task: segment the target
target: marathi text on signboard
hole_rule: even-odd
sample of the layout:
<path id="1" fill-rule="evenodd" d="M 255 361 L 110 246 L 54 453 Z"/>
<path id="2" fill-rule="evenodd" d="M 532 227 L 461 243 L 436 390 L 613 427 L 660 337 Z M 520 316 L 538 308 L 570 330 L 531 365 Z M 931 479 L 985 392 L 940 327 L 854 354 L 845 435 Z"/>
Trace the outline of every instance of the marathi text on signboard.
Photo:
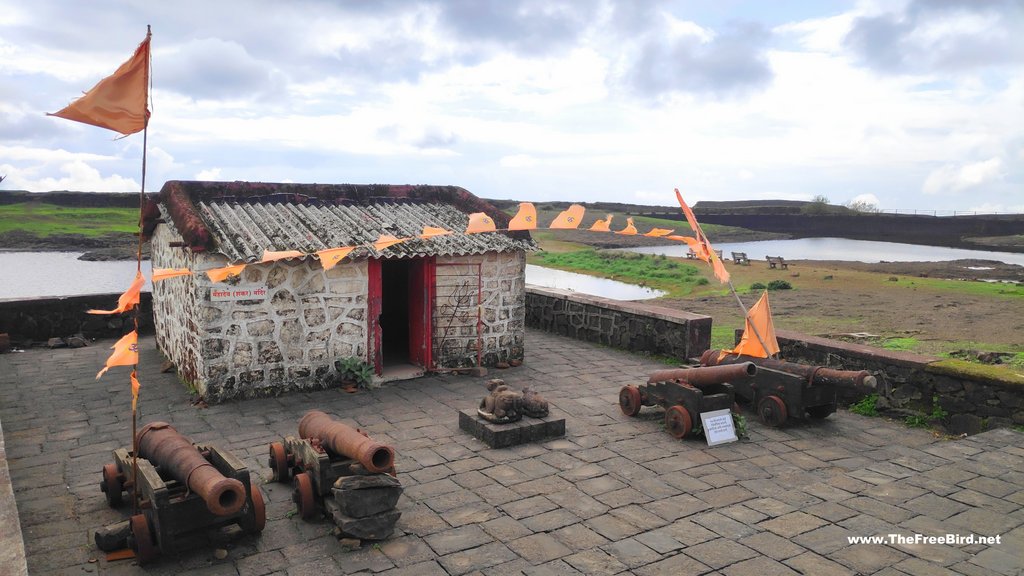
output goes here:
<path id="1" fill-rule="evenodd" d="M 225 287 L 215 287 L 210 289 L 210 301 L 216 301 L 260 300 L 266 299 L 267 291 L 266 287 L 242 287 L 229 286 Z"/>
<path id="2" fill-rule="evenodd" d="M 731 411 L 728 409 L 706 412 L 700 414 L 704 433 L 708 446 L 737 441 L 738 440 Z"/>

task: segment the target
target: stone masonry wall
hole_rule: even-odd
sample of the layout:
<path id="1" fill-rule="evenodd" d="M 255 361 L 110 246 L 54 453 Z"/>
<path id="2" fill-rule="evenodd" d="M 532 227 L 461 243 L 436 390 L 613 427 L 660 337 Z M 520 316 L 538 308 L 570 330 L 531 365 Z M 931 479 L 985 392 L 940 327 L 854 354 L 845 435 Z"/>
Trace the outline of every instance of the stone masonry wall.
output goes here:
<path id="1" fill-rule="evenodd" d="M 638 302 L 627 302 L 580 294 L 570 291 L 530 286 L 526 291 L 526 322 L 528 326 L 554 333 L 630 351 L 664 355 L 680 359 L 695 358 L 710 347 L 712 318 L 706 316 Z"/>
<path id="2" fill-rule="evenodd" d="M 200 274 L 166 279 L 153 284 L 153 318 L 156 330 L 156 340 L 158 349 L 175 364 L 177 372 L 184 381 L 193 385 L 199 385 L 201 370 L 198 330 L 199 325 L 197 284 L 206 278 Z M 199 259 L 190 249 L 179 247 L 172 247 L 171 243 L 183 240 L 172 227 L 161 223 L 154 231 L 151 241 L 151 258 L 153 268 L 186 268 L 195 271 Z"/>
<path id="3" fill-rule="evenodd" d="M 884 408 L 930 413 L 936 404 L 949 414 L 944 424 L 949 432 L 956 434 L 967 433 L 971 434 L 1003 426 L 1024 424 L 1024 387 L 1021 383 L 1004 381 L 974 373 L 958 373 L 938 363 L 940 358 L 904 352 L 893 351 L 777 330 L 782 356 L 788 360 L 849 370 L 867 370 L 875 374 L 879 381 L 878 393 Z M 847 403 L 860 399 L 851 390 L 839 398 Z"/>
<path id="4" fill-rule="evenodd" d="M 215 285 L 204 279 L 198 287 L 201 309 L 199 329 L 201 368 L 205 383 L 204 395 L 208 401 L 218 402 L 223 400 L 276 395 L 286 391 L 315 389 L 329 386 L 334 360 L 352 356 L 368 362 L 366 321 L 367 265 L 365 260 L 347 261 L 325 272 L 315 260 L 287 261 L 247 266 L 236 285 L 221 283 Z M 256 295 L 253 299 L 218 301 L 212 299 L 211 290 L 250 290 Z M 211 263 L 207 267 L 215 267 L 224 263 Z"/>
<path id="5" fill-rule="evenodd" d="M 476 304 L 478 299 L 477 267 L 479 263 L 482 296 L 480 314 L 481 365 L 488 366 L 511 360 L 522 360 L 524 353 L 525 327 L 525 252 L 489 253 L 479 256 L 437 257 L 433 339 L 434 360 L 435 366 L 447 368 L 476 366 L 478 341 Z"/>

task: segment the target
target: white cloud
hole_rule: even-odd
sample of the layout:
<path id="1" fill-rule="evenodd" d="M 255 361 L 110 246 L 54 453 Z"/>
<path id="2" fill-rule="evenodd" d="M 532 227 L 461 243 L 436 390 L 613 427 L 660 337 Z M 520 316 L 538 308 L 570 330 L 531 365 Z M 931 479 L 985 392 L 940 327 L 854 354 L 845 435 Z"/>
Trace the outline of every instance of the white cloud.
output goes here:
<path id="1" fill-rule="evenodd" d="M 195 180 L 202 181 L 215 181 L 219 180 L 221 172 L 220 168 L 214 167 L 216 168 L 206 169 L 202 170 L 195 175 Z"/>
<path id="2" fill-rule="evenodd" d="M 995 157 L 983 161 L 961 165 L 948 164 L 934 170 L 930 173 L 923 184 L 922 191 L 926 194 L 943 194 L 948 193 L 955 194 L 1001 179 L 1003 175 L 1001 158 Z"/>
<path id="3" fill-rule="evenodd" d="M 55 170 L 65 175 L 61 177 L 37 176 L 39 169 L 31 168 L 27 170 L 7 164 L 0 165 L 0 174 L 7 174 L 4 184 L 6 188 L 34 191 L 61 191 L 112 192 L 139 192 L 140 184 L 135 180 L 118 175 L 102 176 L 98 170 L 80 159 L 76 159 L 69 162 L 61 163 Z"/>
<path id="4" fill-rule="evenodd" d="M 538 163 L 537 159 L 529 155 L 521 154 L 519 155 L 513 155 L 502 157 L 499 162 L 500 166 L 508 168 L 520 168 L 536 166 Z"/>

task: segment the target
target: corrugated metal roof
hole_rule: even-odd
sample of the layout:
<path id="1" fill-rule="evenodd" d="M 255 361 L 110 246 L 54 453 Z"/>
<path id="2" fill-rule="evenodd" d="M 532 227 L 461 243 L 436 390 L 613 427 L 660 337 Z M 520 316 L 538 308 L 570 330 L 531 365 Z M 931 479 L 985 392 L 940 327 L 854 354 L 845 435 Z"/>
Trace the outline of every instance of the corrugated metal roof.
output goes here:
<path id="1" fill-rule="evenodd" d="M 408 258 L 420 256 L 452 256 L 536 249 L 533 240 L 515 238 L 503 233 L 462 234 L 468 223 L 468 216 L 452 205 L 433 202 L 382 201 L 358 205 L 200 201 L 195 203 L 197 213 L 213 237 L 214 246 L 211 251 L 223 254 L 233 263 L 260 261 L 265 250 L 277 251 L 294 250 L 310 253 L 325 249 L 370 244 L 384 234 L 413 239 L 390 247 L 381 252 L 367 246 L 354 252 L 353 256 Z M 441 227 L 456 233 L 424 240 L 417 238 L 425 226 Z"/>

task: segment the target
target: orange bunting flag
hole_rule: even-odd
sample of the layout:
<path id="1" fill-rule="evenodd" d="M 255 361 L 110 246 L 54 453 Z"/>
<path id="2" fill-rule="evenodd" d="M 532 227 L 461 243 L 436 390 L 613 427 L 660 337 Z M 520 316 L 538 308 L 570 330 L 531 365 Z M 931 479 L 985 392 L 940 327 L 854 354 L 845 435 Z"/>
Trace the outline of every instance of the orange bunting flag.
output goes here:
<path id="1" fill-rule="evenodd" d="M 672 234 L 675 230 L 667 229 L 653 228 L 648 232 L 642 235 L 649 237 L 664 237 Z"/>
<path id="2" fill-rule="evenodd" d="M 605 220 L 597 220 L 589 229 L 590 231 L 601 232 L 610 232 L 610 225 L 613 218 L 613 214 L 608 214 Z"/>
<path id="3" fill-rule="evenodd" d="M 720 282 L 724 284 L 729 282 L 730 276 L 721 260 L 715 252 L 709 241 L 697 222 L 695 216 L 690 208 L 683 199 L 678 189 L 674 189 L 678 201 L 685 215 L 687 220 L 694 232 L 698 246 L 691 248 L 699 259 L 709 262 L 712 266 L 713 272 L 715 276 Z"/>
<path id="4" fill-rule="evenodd" d="M 452 234 L 455 232 L 443 228 L 427 226 L 424 226 L 423 231 L 419 237 L 422 239 L 429 239 L 434 237 Z"/>
<path id="5" fill-rule="evenodd" d="M 537 219 L 535 206 L 531 203 L 520 203 L 519 211 L 513 219 L 509 222 L 508 230 L 531 230 L 536 228 Z"/>
<path id="6" fill-rule="evenodd" d="M 482 212 L 478 212 L 476 213 L 470 214 L 469 221 L 465 233 L 469 234 L 496 231 L 496 228 L 493 219 Z"/>
<path id="7" fill-rule="evenodd" d="M 132 399 L 132 411 L 135 412 L 137 407 L 137 402 L 139 394 L 140 384 L 137 379 L 137 375 L 135 370 L 132 370 L 130 377 L 131 381 Z"/>
<path id="8" fill-rule="evenodd" d="M 116 366 L 132 366 L 138 363 L 137 331 L 132 331 L 124 336 L 111 347 L 114 351 L 106 361 L 105 366 L 97 375 L 95 379 L 99 379 L 109 368 Z"/>
<path id="9" fill-rule="evenodd" d="M 567 209 L 561 212 L 549 226 L 550 229 L 576 229 L 581 223 L 586 209 L 582 205 L 574 204 Z"/>
<path id="10" fill-rule="evenodd" d="M 776 336 L 768 298 L 768 293 L 766 290 L 754 306 L 750 308 L 746 317 L 745 328 L 740 342 L 730 353 L 739 354 L 756 357 L 765 358 L 778 354 L 780 350 Z M 764 346 L 760 343 L 764 340 Z"/>
<path id="11" fill-rule="evenodd" d="M 403 242 L 407 240 L 407 238 L 398 238 L 392 235 L 382 234 L 373 244 L 374 249 L 379 252 L 382 252 L 392 246 Z"/>
<path id="12" fill-rule="evenodd" d="M 329 270 L 335 266 L 353 251 L 355 247 L 342 247 L 340 248 L 336 248 L 323 250 L 316 252 L 320 260 L 322 266 L 324 270 Z"/>
<path id="13" fill-rule="evenodd" d="M 180 269 L 153 269 L 151 278 L 152 282 L 156 282 L 175 277 L 189 275 L 193 275 L 192 271 L 186 268 Z"/>
<path id="14" fill-rule="evenodd" d="M 144 284 L 145 279 L 141 272 L 137 272 L 135 279 L 127 290 L 119 297 L 117 308 L 108 311 L 91 309 L 86 312 L 90 314 L 101 314 L 105 315 L 112 314 L 119 314 L 130 310 L 140 303 L 140 291 Z"/>
<path id="15" fill-rule="evenodd" d="M 246 264 L 233 265 L 206 271 L 206 273 L 212 282 L 222 282 L 232 276 L 239 276 L 246 266 Z"/>
<path id="16" fill-rule="evenodd" d="M 121 65 L 113 74 L 99 81 L 92 89 L 60 111 L 48 115 L 59 117 L 96 126 L 114 131 L 126 136 L 143 130 L 146 126 L 150 115 L 147 107 L 149 79 L 150 45 L 151 36 L 148 32 L 145 40 L 140 43 L 132 57 Z"/>
<path id="17" fill-rule="evenodd" d="M 305 256 L 305 253 L 296 250 L 282 251 L 275 251 L 265 250 L 259 263 L 267 263 L 288 258 L 300 258 Z"/>
<path id="18" fill-rule="evenodd" d="M 626 227 L 619 231 L 614 232 L 617 234 L 626 235 L 637 235 L 637 230 L 631 217 L 627 219 L 627 223 Z"/>

